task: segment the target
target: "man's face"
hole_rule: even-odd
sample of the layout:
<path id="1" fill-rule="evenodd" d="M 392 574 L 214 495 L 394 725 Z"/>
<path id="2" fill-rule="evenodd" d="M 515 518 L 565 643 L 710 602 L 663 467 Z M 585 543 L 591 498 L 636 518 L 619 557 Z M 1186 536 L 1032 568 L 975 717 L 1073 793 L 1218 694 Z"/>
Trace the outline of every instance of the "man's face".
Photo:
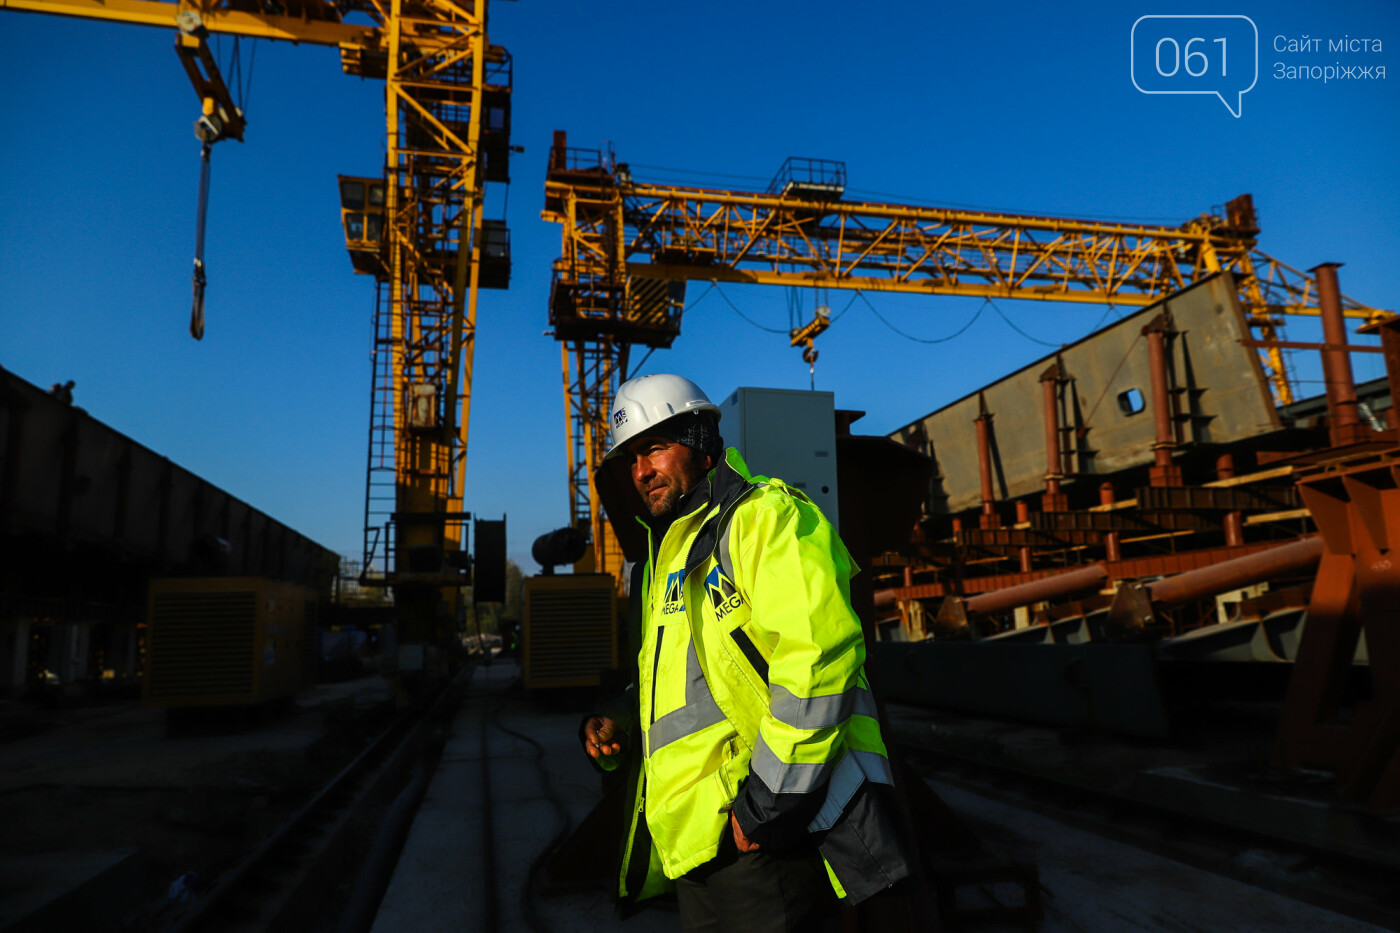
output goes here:
<path id="1" fill-rule="evenodd" d="M 701 456 L 691 448 L 663 437 L 653 435 L 634 438 L 626 447 L 631 463 L 631 476 L 636 489 L 654 518 L 673 517 L 680 498 L 702 480 L 712 465 L 711 458 Z"/>

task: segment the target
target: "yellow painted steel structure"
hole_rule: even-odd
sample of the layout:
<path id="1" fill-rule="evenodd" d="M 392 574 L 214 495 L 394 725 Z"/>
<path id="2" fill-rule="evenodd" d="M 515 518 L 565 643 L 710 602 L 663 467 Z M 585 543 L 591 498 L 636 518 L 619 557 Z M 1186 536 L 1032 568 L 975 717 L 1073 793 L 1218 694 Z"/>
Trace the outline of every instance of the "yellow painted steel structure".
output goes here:
<path id="1" fill-rule="evenodd" d="M 178 30 L 177 49 L 189 68 L 191 37 L 215 34 L 339 47 L 345 73 L 385 80 L 387 152 L 382 241 L 352 243 L 358 270 L 373 273 L 381 284 L 377 318 L 366 520 L 366 568 L 377 562 L 385 569 L 369 581 L 425 593 L 451 593 L 466 580 L 461 568 L 441 558 L 459 547 L 464 518 L 462 502 L 478 292 L 481 282 L 484 183 L 508 179 L 510 55 L 488 42 L 486 0 L 284 0 L 272 5 L 243 0 L 193 3 L 156 0 L 0 0 L 0 9 L 79 17 Z M 378 263 L 365 260 L 367 244 L 377 249 Z M 209 114 L 208 90 L 195 83 Z M 405 638 L 432 637 L 428 632 L 405 632 Z M 504 241 L 504 224 L 495 224 L 497 241 Z"/>
<path id="2" fill-rule="evenodd" d="M 1316 288 L 1312 277 L 1260 252 L 1252 199 L 1246 194 L 1228 203 L 1225 217 L 1207 213 L 1176 227 L 843 200 L 840 186 L 788 182 L 765 193 L 653 184 L 634 180 L 626 166 L 597 151 L 566 148 L 564 134 L 556 132 L 545 188 L 544 218 L 562 226 L 562 254 L 555 264 L 549 319 L 563 347 L 565 388 L 570 431 L 570 496 L 574 525 L 587 524 L 597 545 L 590 568 L 621 575 L 620 552 L 588 483 L 607 446 L 607 417 L 615 380 L 624 377 L 629 346 L 667 347 L 679 333 L 681 302 L 656 286 L 688 280 L 1144 306 L 1222 269 L 1234 274 L 1250 323 L 1266 346 L 1259 351 L 1279 405 L 1294 400 L 1279 346 L 1270 346 L 1285 315 L 1317 315 Z M 1372 320 L 1386 313 L 1344 298 L 1345 315 Z M 808 328 L 792 334 L 811 353 Z"/>

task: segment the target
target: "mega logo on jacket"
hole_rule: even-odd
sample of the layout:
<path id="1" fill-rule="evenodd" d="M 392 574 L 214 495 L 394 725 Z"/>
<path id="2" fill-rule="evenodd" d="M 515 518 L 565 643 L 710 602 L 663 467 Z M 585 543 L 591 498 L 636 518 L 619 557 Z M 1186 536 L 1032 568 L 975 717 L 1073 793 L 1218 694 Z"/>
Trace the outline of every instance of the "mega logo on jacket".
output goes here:
<path id="1" fill-rule="evenodd" d="M 706 589 L 717 619 L 723 619 L 732 611 L 743 605 L 744 601 L 734 584 L 721 570 L 720 566 L 716 565 L 706 577 Z"/>
<path id="2" fill-rule="evenodd" d="M 665 587 L 664 602 L 662 609 L 662 614 L 671 614 L 685 611 L 683 587 L 684 570 L 679 570 L 668 574 Z"/>

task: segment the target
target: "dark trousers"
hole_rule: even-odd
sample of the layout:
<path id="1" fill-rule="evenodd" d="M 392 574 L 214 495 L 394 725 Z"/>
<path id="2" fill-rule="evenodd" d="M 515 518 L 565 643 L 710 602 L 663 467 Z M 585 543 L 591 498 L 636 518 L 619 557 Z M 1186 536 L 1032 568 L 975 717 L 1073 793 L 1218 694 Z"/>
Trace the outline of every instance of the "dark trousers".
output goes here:
<path id="1" fill-rule="evenodd" d="M 819 854 L 811 846 L 772 854 L 765 850 L 739 854 L 727 825 L 716 858 L 692 870 L 676 882 L 682 932 L 689 933 L 781 933 L 834 930 L 840 929 L 838 902 Z"/>

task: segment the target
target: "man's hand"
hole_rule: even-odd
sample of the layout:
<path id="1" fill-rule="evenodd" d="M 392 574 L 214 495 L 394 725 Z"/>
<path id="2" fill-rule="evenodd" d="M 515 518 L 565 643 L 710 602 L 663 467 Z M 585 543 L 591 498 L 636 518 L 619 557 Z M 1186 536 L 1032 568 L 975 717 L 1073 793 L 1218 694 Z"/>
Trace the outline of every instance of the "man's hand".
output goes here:
<path id="1" fill-rule="evenodd" d="M 584 728 L 585 748 L 589 756 L 596 759 L 602 756 L 620 755 L 626 743 L 625 735 L 611 718 L 594 715 L 587 720 Z"/>
<path id="2" fill-rule="evenodd" d="M 740 853 L 747 853 L 757 851 L 761 848 L 759 844 L 751 841 L 744 833 L 741 828 L 736 814 L 731 811 L 731 823 L 735 844 Z"/>

